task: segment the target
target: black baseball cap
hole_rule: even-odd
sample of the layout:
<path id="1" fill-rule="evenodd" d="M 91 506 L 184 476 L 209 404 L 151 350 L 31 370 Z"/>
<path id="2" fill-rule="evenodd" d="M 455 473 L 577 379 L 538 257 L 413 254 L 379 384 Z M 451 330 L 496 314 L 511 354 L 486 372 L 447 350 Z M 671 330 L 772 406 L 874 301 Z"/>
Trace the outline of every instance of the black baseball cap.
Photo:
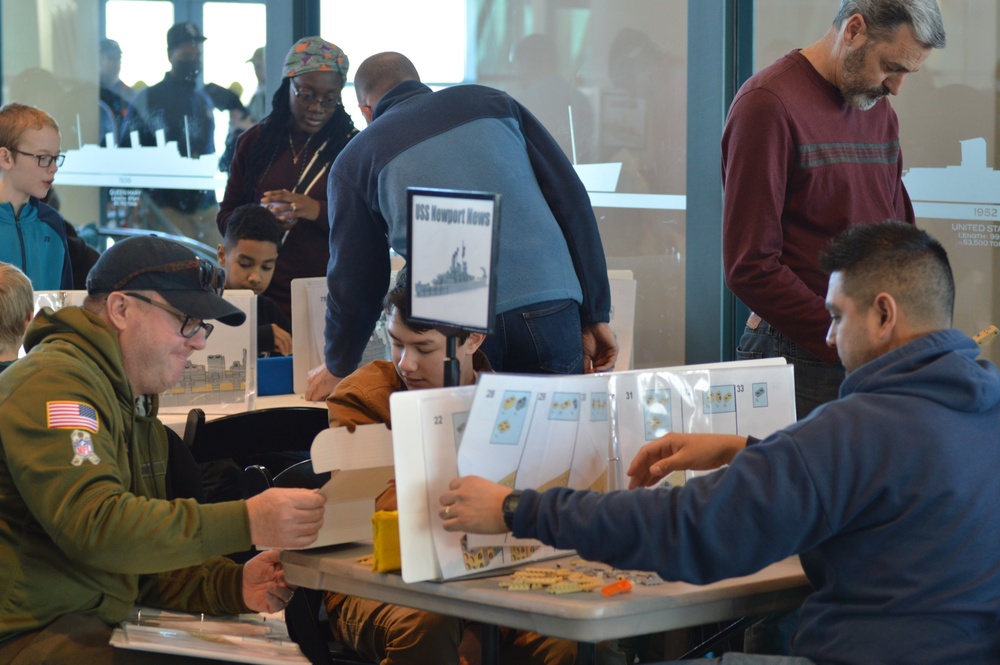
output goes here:
<path id="1" fill-rule="evenodd" d="M 172 50 L 181 45 L 188 42 L 204 42 L 207 38 L 202 35 L 199 27 L 194 22 L 185 22 L 174 24 L 168 31 L 167 36 L 168 50 Z"/>
<path id="2" fill-rule="evenodd" d="M 102 254 L 88 275 L 86 283 L 87 291 L 91 295 L 129 290 L 147 290 L 157 292 L 170 304 L 185 315 L 204 320 L 217 320 L 221 323 L 232 326 L 242 325 L 246 319 L 245 313 L 221 297 L 225 281 L 225 272 L 208 261 L 197 257 L 193 251 L 175 242 L 155 236 L 138 236 L 119 241 Z"/>

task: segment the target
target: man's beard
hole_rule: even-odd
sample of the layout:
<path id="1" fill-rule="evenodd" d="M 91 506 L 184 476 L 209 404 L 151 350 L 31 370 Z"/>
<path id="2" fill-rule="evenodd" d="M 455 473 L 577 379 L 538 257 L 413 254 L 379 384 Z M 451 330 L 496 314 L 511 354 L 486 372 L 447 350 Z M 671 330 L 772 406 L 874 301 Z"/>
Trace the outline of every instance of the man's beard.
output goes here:
<path id="1" fill-rule="evenodd" d="M 859 49 L 848 54 L 844 62 L 843 73 L 843 80 L 840 87 L 841 94 L 850 105 L 860 110 L 869 110 L 882 98 L 888 95 L 890 91 L 885 85 L 869 86 L 865 84 L 863 79 L 864 59 L 871 43 L 867 43 Z"/>
<path id="2" fill-rule="evenodd" d="M 177 77 L 187 82 L 191 83 L 196 82 L 201 71 L 201 61 L 185 61 L 175 63 L 173 70 Z"/>

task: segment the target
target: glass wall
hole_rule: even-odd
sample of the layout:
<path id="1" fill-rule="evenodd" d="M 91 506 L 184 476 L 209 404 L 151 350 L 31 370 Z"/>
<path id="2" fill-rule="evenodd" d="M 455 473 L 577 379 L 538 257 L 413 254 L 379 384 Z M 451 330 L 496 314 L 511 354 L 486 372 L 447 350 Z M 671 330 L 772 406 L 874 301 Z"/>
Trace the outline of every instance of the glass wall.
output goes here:
<path id="1" fill-rule="evenodd" d="M 586 184 L 599 221 L 609 268 L 630 270 L 638 282 L 633 365 L 644 368 L 684 362 L 686 98 L 687 38 L 687 0 L 595 0 L 585 3 L 556 0 L 451 0 L 431 14 L 404 0 L 372 0 L 361 4 L 347 0 L 321 0 L 321 34 L 346 50 L 354 70 L 368 55 L 385 50 L 401 51 L 412 59 L 424 81 L 435 87 L 462 82 L 482 84 L 507 91 L 534 113 L 558 140 Z M 352 90 L 345 90 L 345 106 L 355 107 Z M 392 21 L 371 21 L 370 14 L 393 17 Z"/>
<path id="2" fill-rule="evenodd" d="M 908 76 L 899 95 L 890 99 L 900 121 L 900 137 L 905 169 L 904 182 L 914 204 L 918 224 L 943 243 L 950 256 L 957 287 L 955 327 L 970 335 L 1000 321 L 1000 296 L 997 286 L 1000 275 L 1000 174 L 997 170 L 997 100 L 1000 89 L 1000 45 L 997 38 L 1000 3 L 980 0 L 948 0 L 940 3 L 949 46 L 932 52 L 921 71 Z M 804 3 L 797 0 L 758 0 L 756 4 L 756 37 L 755 70 L 766 66 L 791 49 L 809 45 L 829 29 L 837 3 Z M 982 354 L 995 362 L 1000 361 L 1000 342 L 986 345 Z"/>
<path id="3" fill-rule="evenodd" d="M 198 250 L 213 257 L 218 239 L 213 218 L 226 181 L 226 149 L 240 132 L 253 124 L 245 108 L 263 80 L 263 68 L 254 68 L 255 51 L 266 42 L 266 3 L 221 1 L 175 3 L 168 0 L 56 0 L 25 2 L 1 1 L 3 102 L 18 101 L 49 111 L 59 124 L 66 161 L 55 176 L 56 201 L 65 217 L 85 234 L 110 234 L 109 227 L 149 229 L 187 236 L 201 243 Z M 165 82 L 176 64 L 168 57 L 168 29 L 177 22 L 192 22 L 194 33 L 180 37 L 195 42 L 199 64 L 187 73 L 196 84 L 198 103 L 178 100 L 173 92 L 163 93 L 142 110 L 143 123 L 138 127 L 126 119 L 128 106 L 139 92 Z M 175 114 L 171 106 L 187 109 Z"/>
<path id="4" fill-rule="evenodd" d="M 545 122 L 585 178 L 600 225 L 610 268 L 631 270 L 638 282 L 633 365 L 647 367 L 685 362 L 685 299 L 716 300 L 720 295 L 684 282 L 688 262 L 687 183 L 687 87 L 688 63 L 688 0 L 439 0 L 434 12 L 407 0 L 317 0 L 319 27 L 304 27 L 342 45 L 356 67 L 370 53 L 391 49 L 408 53 L 433 87 L 475 82 L 509 91 Z M 195 21 L 206 36 L 202 82 L 211 82 L 246 106 L 261 83 L 252 59 L 270 34 L 269 71 L 276 73 L 290 43 L 293 7 L 284 1 L 54 0 L 0 0 L 2 100 L 27 102 L 52 112 L 60 124 L 67 161 L 55 177 L 64 215 L 79 228 L 88 225 L 171 229 L 170 219 L 158 214 L 149 190 L 170 187 L 220 194 L 227 178 L 218 161 L 235 126 L 230 108 L 215 109 L 210 151 L 190 150 L 182 138 L 150 166 L 123 168 L 124 151 L 107 145 L 109 132 L 118 146 L 122 132 L 107 128 L 108 116 L 101 102 L 101 38 L 115 39 L 122 52 L 118 77 L 133 90 L 159 83 L 167 70 L 166 30 L 175 21 Z M 908 78 L 901 95 L 891 100 L 899 116 L 907 184 L 921 224 L 943 241 L 953 257 L 959 290 L 955 325 L 970 334 L 998 321 L 997 252 L 1000 247 L 1000 207 L 995 166 L 1000 137 L 997 128 L 999 2 L 984 0 L 941 1 L 950 46 L 932 54 L 922 71 Z M 754 68 L 760 69 L 790 49 L 810 44 L 829 27 L 837 1 L 756 0 Z M 721 224 L 714 213 L 698 215 L 696 239 Z M 985 349 L 994 360 L 1000 359 L 1000 342 Z M 356 110 L 351 89 L 345 91 L 346 108 Z M 717 138 L 708 138 L 702 150 L 717 149 Z M 175 172 L 163 166 L 184 157 Z"/>

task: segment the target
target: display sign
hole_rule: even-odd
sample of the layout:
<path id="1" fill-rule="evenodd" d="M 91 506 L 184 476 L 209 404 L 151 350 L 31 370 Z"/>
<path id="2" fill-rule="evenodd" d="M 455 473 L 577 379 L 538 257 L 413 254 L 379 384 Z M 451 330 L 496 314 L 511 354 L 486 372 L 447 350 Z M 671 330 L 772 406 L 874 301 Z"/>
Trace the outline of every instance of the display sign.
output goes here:
<path id="1" fill-rule="evenodd" d="M 411 320 L 425 325 L 486 333 L 491 332 L 494 315 L 496 287 L 494 265 L 498 247 L 500 195 L 490 193 L 408 188 L 408 260 L 410 279 Z"/>

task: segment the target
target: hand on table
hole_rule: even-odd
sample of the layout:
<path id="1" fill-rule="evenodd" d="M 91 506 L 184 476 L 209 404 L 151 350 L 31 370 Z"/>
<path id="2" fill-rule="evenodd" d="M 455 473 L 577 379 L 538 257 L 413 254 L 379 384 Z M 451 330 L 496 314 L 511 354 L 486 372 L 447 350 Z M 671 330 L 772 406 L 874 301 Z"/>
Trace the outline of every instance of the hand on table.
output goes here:
<path id="1" fill-rule="evenodd" d="M 286 356 L 292 355 L 293 347 L 291 334 L 280 327 L 276 324 L 271 324 L 273 334 L 274 346 L 273 350 L 281 355 Z"/>
<path id="2" fill-rule="evenodd" d="M 452 480 L 449 486 L 449 491 L 441 495 L 440 502 L 442 507 L 439 511 L 445 531 L 460 531 L 485 534 L 506 533 L 508 530 L 504 522 L 502 509 L 504 498 L 513 491 L 509 487 L 492 482 L 477 476 L 467 476 Z"/>
<path id="3" fill-rule="evenodd" d="M 642 447 L 632 462 L 627 472 L 630 477 L 629 489 L 654 485 L 671 472 L 679 470 L 712 470 L 729 463 L 737 453 L 745 447 L 746 437 L 735 435 L 711 434 L 689 434 L 672 432 Z"/>
<path id="4" fill-rule="evenodd" d="M 305 397 L 306 401 L 324 401 L 333 391 L 342 379 L 331 374 L 327 369 L 325 365 L 319 365 L 308 372 L 307 386 Z"/>
<path id="5" fill-rule="evenodd" d="M 308 546 L 314 542 L 323 523 L 325 497 L 314 490 L 294 488 L 271 488 L 246 501 L 250 523 L 252 543 L 258 547 L 289 548 L 299 548 Z"/>

